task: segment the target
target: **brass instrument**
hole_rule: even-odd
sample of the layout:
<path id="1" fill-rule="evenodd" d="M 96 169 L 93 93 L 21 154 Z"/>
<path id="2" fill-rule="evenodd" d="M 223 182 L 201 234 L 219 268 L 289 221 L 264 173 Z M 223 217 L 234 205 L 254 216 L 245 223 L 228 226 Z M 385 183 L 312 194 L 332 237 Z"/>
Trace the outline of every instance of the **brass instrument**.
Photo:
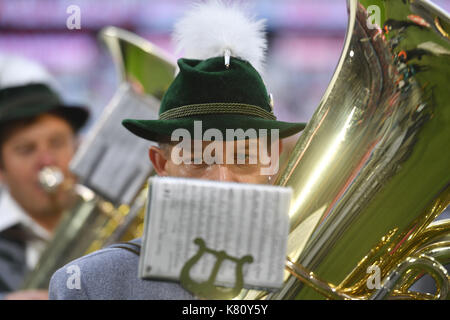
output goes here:
<path id="1" fill-rule="evenodd" d="M 450 140 L 450 92 L 447 88 L 450 78 L 450 17 L 427 1 L 411 0 L 347 0 L 349 19 L 343 51 L 335 72 L 318 108 L 298 141 L 286 167 L 276 180 L 277 185 L 292 187 L 291 225 L 286 266 L 286 279 L 282 289 L 275 293 L 242 290 L 240 298 L 293 299 L 446 299 L 449 295 L 449 278 L 443 265 L 450 263 L 450 220 L 433 222 L 450 202 L 450 152 L 447 147 Z M 69 233 L 64 221 L 52 244 L 61 244 L 70 236 L 77 242 L 87 239 L 82 251 L 100 248 L 114 238 L 115 231 L 124 232 L 137 218 L 145 200 L 141 197 L 146 192 L 136 190 L 129 201 L 110 201 L 96 190 L 87 189 L 85 210 L 77 209 L 65 217 L 81 228 L 94 229 L 93 217 L 107 215 L 99 224 L 103 235 L 91 231 L 92 239 L 77 232 Z M 126 39 L 135 39 L 134 35 L 109 28 L 109 46 L 125 82 L 135 90 L 160 98 L 165 86 L 149 92 L 147 84 L 156 80 L 145 79 L 151 66 L 148 56 L 156 56 L 146 50 L 134 52 L 146 46 L 142 42 L 131 51 Z M 429 273 L 437 283 L 438 291 L 433 295 L 408 291 L 411 286 L 424 272 Z M 167 76 L 163 82 L 168 85 L 175 67 L 162 63 L 161 71 Z M 368 285 L 375 275 L 368 271 L 378 269 L 380 283 L 373 288 Z M 380 22 L 375 24 L 372 14 L 379 8 Z M 102 214 L 93 214 L 89 212 L 101 210 Z M 84 218 L 75 223 L 75 216 Z M 52 260 L 44 257 L 42 261 Z"/>
<path id="2" fill-rule="evenodd" d="M 116 242 L 127 241 L 138 237 L 142 234 L 144 209 L 147 195 L 145 184 L 152 171 L 151 165 L 146 157 L 141 156 L 147 152 L 149 143 L 145 141 L 136 142 L 133 136 L 120 126 L 121 119 L 139 116 L 156 119 L 160 100 L 175 76 L 176 66 L 171 57 L 156 46 L 132 33 L 113 27 L 106 27 L 101 31 L 99 36 L 110 52 L 121 79 L 121 83 L 116 93 L 79 148 L 71 164 L 71 171 L 78 177 L 79 183 L 74 186 L 76 200 L 73 206 L 65 212 L 59 225 L 55 231 L 53 238 L 44 251 L 36 267 L 25 279 L 22 289 L 47 288 L 52 274 L 59 268 L 77 258 Z M 50 192 L 61 183 L 64 177 L 52 168 L 45 168 L 40 176 L 44 188 Z M 132 158 L 133 153 L 138 157 Z"/>
<path id="3" fill-rule="evenodd" d="M 450 203 L 450 90 L 450 17 L 428 1 L 414 0 L 347 0 L 349 19 L 343 51 L 332 80 L 311 120 L 298 141 L 286 168 L 275 184 L 293 187 L 293 200 L 290 211 L 291 227 L 289 238 L 286 281 L 278 293 L 243 292 L 241 298 L 296 299 L 449 299 L 449 278 L 443 265 L 450 263 L 450 220 L 432 222 Z M 436 282 L 438 290 L 435 295 L 413 292 L 408 290 L 423 272 L 430 274 Z M 380 284 L 373 287 L 375 275 L 371 270 L 379 270 Z M 373 22 L 377 9 L 380 15 L 378 25 Z"/>

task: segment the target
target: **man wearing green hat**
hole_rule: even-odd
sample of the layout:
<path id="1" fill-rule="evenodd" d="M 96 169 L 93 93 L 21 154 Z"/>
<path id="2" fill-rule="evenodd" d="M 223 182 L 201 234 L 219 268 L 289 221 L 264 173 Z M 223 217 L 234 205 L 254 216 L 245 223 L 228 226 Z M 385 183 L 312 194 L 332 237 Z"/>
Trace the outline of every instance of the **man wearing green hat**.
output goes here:
<path id="1" fill-rule="evenodd" d="M 272 110 L 272 102 L 260 74 L 255 67 L 260 65 L 261 51 L 265 45 L 265 40 L 262 36 L 262 24 L 251 20 L 236 7 L 229 7 L 218 1 L 212 1 L 195 6 L 176 26 L 175 35 L 186 57 L 178 60 L 179 72 L 162 99 L 158 120 L 127 119 L 123 121 L 124 127 L 141 138 L 158 142 L 159 146 L 152 146 L 149 150 L 149 157 L 158 175 L 250 183 L 267 183 L 277 170 L 264 170 L 278 158 L 281 148 L 279 139 L 298 133 L 305 127 L 305 123 L 292 123 L 277 121 Z M 141 239 L 135 239 L 126 246 L 129 250 L 114 246 L 103 249 L 73 261 L 56 272 L 50 281 L 50 299 L 191 299 L 191 295 L 178 284 L 171 282 L 142 280 L 138 278 L 139 253 L 134 253 L 141 243 Z M 239 49 L 242 44 L 258 52 L 245 52 Z M 190 45 L 194 52 L 184 45 L 187 41 Z"/>
<path id="2" fill-rule="evenodd" d="M 27 272 L 33 269 L 40 255 L 58 224 L 63 211 L 69 206 L 72 196 L 71 186 L 74 179 L 69 170 L 69 163 L 76 150 L 76 133 L 88 120 L 88 111 L 84 108 L 64 105 L 60 98 L 48 84 L 31 81 L 24 83 L 20 81 L 0 88 L 0 182 L 4 188 L 0 197 L 0 298 L 9 299 L 45 299 L 48 295 L 47 291 L 18 291 Z M 61 175 L 62 184 L 52 190 L 46 190 L 40 181 L 41 173 L 47 167 Z"/>
<path id="3" fill-rule="evenodd" d="M 262 154 L 271 153 L 264 147 L 269 146 L 271 151 L 278 151 L 278 138 L 285 138 L 302 130 L 306 124 L 277 121 L 270 106 L 270 99 L 260 75 L 249 62 L 231 56 L 229 66 L 224 65 L 224 57 L 216 57 L 204 60 L 180 59 L 177 64 L 181 70 L 162 99 L 158 120 L 124 120 L 123 123 L 126 128 L 138 136 L 148 140 L 159 142 L 162 148 L 150 147 L 150 158 L 159 175 L 182 176 L 196 177 L 205 178 L 204 174 L 209 173 L 211 179 L 218 180 L 218 171 L 227 172 L 240 168 L 242 172 L 227 180 L 241 182 L 265 183 L 271 175 L 262 174 L 264 165 L 270 164 L 261 162 Z M 206 156 L 210 155 L 205 149 L 212 139 L 217 145 L 213 153 L 226 153 L 219 157 L 213 154 L 222 161 L 216 161 L 217 166 L 203 166 L 205 172 L 199 175 L 198 165 L 207 164 Z M 239 157 L 250 158 L 253 154 L 255 162 L 247 161 L 243 166 L 237 167 Z M 190 157 L 182 159 L 177 163 L 175 157 L 180 153 L 190 153 Z M 233 157 L 227 157 L 241 141 L 243 148 L 238 148 Z M 179 132 L 181 142 L 177 143 Z M 198 142 L 198 151 L 194 141 Z M 253 171 L 257 166 L 260 171 Z M 172 147 L 177 147 L 176 153 Z M 253 141 L 255 148 L 251 148 Z M 200 145 L 199 140 L 204 140 Z"/>

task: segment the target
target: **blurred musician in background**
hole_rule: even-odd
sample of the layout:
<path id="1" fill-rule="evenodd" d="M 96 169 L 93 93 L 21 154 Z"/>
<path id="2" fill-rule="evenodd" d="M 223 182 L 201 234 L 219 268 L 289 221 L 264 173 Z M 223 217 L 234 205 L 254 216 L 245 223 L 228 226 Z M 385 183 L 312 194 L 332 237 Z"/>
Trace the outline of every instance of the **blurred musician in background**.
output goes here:
<path id="1" fill-rule="evenodd" d="M 54 81 L 40 65 L 22 58 L 9 56 L 0 56 L 0 182 L 3 186 L 0 198 L 0 299 L 48 299 L 47 290 L 19 290 L 25 275 L 34 268 L 42 252 L 61 218 L 63 211 L 70 205 L 74 178 L 69 171 L 69 164 L 76 149 L 76 133 L 86 124 L 89 114 L 86 108 L 66 106 L 55 91 Z M 51 184 L 57 185 L 50 190 Z M 52 181 L 41 181 L 48 178 Z"/>

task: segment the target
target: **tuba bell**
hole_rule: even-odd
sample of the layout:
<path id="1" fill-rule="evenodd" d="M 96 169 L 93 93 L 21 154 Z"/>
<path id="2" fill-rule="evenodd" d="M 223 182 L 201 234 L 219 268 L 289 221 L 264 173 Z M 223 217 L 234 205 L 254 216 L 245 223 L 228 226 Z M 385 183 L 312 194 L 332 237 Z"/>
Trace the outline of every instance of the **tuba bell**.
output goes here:
<path id="1" fill-rule="evenodd" d="M 450 219 L 433 222 L 450 202 L 450 93 L 447 86 L 450 82 L 450 19 L 448 15 L 428 1 L 414 0 L 348 0 L 348 27 L 341 57 L 331 81 L 316 111 L 297 143 L 285 169 L 274 184 L 293 187 L 293 199 L 290 210 L 290 229 L 285 281 L 281 290 L 275 293 L 243 292 L 241 298 L 293 299 L 449 299 L 449 278 L 443 265 L 450 263 Z M 437 291 L 434 295 L 410 291 L 411 285 L 428 272 L 436 282 Z"/>

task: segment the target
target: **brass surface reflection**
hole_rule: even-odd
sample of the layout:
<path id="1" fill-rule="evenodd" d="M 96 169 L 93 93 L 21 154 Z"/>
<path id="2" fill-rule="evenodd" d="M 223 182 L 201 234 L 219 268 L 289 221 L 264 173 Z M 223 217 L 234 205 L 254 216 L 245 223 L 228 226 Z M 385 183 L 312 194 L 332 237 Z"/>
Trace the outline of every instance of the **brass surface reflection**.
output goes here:
<path id="1" fill-rule="evenodd" d="M 428 225 L 449 205 L 450 157 L 450 43 L 448 37 L 450 22 L 449 16 L 428 2 L 395 0 L 377 1 L 353 1 L 348 1 L 349 20 L 347 33 L 341 57 L 329 86 L 319 106 L 298 142 L 285 170 L 277 181 L 278 185 L 293 187 L 294 193 L 290 212 L 291 224 L 287 269 L 291 272 L 281 292 L 268 296 L 275 299 L 368 298 L 430 298 L 430 295 L 409 292 L 408 288 L 422 271 L 429 272 L 437 282 L 440 291 L 434 298 L 446 298 L 449 283 L 447 274 L 441 264 L 449 263 L 448 239 L 437 246 L 432 242 L 450 235 L 448 223 L 432 230 Z M 368 289 L 367 280 L 370 275 L 367 271 L 370 266 L 378 266 L 385 287 L 378 289 Z M 371 14 L 375 5 L 379 8 L 380 20 L 378 26 L 372 23 L 375 19 Z"/>

